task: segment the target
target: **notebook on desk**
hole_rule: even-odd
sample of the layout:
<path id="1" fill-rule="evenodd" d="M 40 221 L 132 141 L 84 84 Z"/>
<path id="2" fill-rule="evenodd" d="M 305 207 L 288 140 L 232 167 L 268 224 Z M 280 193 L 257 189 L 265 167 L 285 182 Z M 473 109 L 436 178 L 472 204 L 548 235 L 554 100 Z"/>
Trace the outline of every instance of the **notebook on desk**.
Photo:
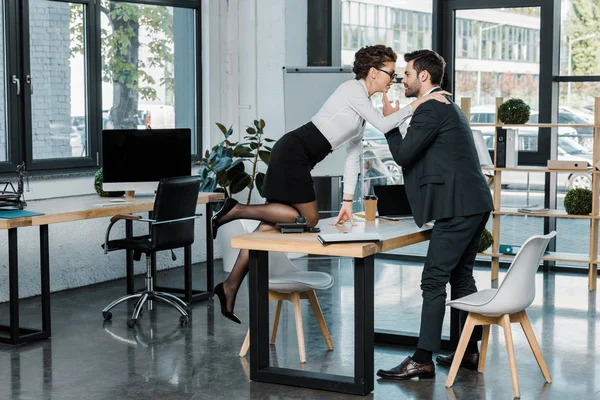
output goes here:
<path id="1" fill-rule="evenodd" d="M 319 242 L 323 244 L 346 243 L 371 242 L 378 242 L 383 239 L 380 234 L 376 233 L 352 232 L 342 232 L 344 233 L 321 234 L 317 236 Z"/>
<path id="2" fill-rule="evenodd" d="M 413 217 L 412 211 L 407 196 L 404 185 L 386 185 L 378 186 L 373 186 L 374 192 L 378 199 L 377 202 L 377 209 L 379 218 L 395 220 L 409 219 Z"/>

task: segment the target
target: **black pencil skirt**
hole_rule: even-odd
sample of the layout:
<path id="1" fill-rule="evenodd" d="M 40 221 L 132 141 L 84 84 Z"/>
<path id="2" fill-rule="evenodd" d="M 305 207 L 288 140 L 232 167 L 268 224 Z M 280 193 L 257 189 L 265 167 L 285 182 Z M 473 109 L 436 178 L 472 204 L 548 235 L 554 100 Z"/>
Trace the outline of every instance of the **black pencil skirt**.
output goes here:
<path id="1" fill-rule="evenodd" d="M 263 196 L 270 202 L 275 202 L 287 204 L 299 204 L 311 202 L 316 200 L 314 188 L 314 182 L 311 175 L 311 171 L 317 163 L 323 160 L 331 151 L 331 146 L 329 142 L 312 122 L 310 122 L 286 134 L 278 140 L 272 148 L 270 162 L 266 173 L 263 190 Z"/>

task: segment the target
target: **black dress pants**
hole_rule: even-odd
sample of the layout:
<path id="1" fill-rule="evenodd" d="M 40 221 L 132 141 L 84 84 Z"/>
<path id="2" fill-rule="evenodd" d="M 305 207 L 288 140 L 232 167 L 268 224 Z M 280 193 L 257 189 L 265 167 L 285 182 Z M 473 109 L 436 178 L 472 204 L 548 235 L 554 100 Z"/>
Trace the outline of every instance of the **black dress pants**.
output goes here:
<path id="1" fill-rule="evenodd" d="M 434 352 L 440 348 L 442 328 L 446 305 L 446 286 L 449 281 L 452 288 L 453 298 L 460 298 L 478 291 L 473 276 L 473 266 L 477 253 L 479 238 L 489 218 L 489 212 L 467 216 L 455 217 L 437 220 L 433 228 L 421 281 L 421 285 L 423 300 L 418 348 Z M 470 340 L 476 341 L 481 339 L 482 328 L 477 326 Z M 467 313 L 461 313 L 460 322 L 462 327 L 466 319 Z"/>

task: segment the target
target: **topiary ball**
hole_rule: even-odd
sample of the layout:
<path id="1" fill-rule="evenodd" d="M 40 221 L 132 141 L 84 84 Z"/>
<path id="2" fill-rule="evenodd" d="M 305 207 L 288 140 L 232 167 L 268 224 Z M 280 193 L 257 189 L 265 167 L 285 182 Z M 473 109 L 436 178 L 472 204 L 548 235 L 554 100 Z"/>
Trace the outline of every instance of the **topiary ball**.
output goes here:
<path id="1" fill-rule="evenodd" d="M 513 98 L 506 101 L 499 107 L 498 112 L 498 116 L 501 122 L 505 124 L 524 124 L 529 120 L 530 116 L 530 108 L 524 101 L 520 99 Z"/>
<path id="2" fill-rule="evenodd" d="M 493 243 L 493 238 L 491 233 L 490 233 L 485 227 L 480 237 L 479 243 L 478 246 L 478 252 L 481 253 L 488 249 Z"/>
<path id="3" fill-rule="evenodd" d="M 593 194 L 591 190 L 583 188 L 575 188 L 568 191 L 564 199 L 564 207 L 568 214 L 577 215 L 589 215 L 592 211 L 592 204 Z"/>
<path id="4" fill-rule="evenodd" d="M 102 190 L 103 178 L 103 174 L 102 169 L 100 169 L 96 172 L 94 180 L 94 188 L 97 194 L 101 197 L 117 197 L 122 196 L 126 193 L 123 191 L 118 191 L 106 192 Z"/>

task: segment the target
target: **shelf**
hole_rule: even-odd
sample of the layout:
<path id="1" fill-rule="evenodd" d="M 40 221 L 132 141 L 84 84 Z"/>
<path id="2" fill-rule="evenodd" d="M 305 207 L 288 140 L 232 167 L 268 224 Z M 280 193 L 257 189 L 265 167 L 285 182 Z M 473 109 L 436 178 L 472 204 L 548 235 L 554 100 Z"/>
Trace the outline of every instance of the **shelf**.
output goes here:
<path id="1" fill-rule="evenodd" d="M 588 254 L 577 253 L 555 252 L 548 252 L 543 256 L 542 260 L 547 261 L 577 262 L 584 263 L 590 263 L 590 258 Z M 515 255 L 502 254 L 496 253 L 478 253 L 478 256 L 494 257 L 501 258 L 513 259 Z M 597 260 L 595 263 L 599 263 Z"/>
<path id="2" fill-rule="evenodd" d="M 560 210 L 552 209 L 545 212 L 531 213 L 519 212 L 517 208 L 502 208 L 498 211 L 493 211 L 492 214 L 499 215 L 516 215 L 521 216 L 544 217 L 572 218 L 586 219 L 599 218 L 599 216 L 594 217 L 591 215 L 575 215 L 567 214 L 565 210 Z"/>
<path id="3" fill-rule="evenodd" d="M 547 167 L 539 166 L 523 166 L 503 168 L 493 168 L 481 166 L 483 170 L 488 170 L 492 169 L 496 171 L 507 171 L 530 172 L 539 172 L 568 173 L 577 172 L 581 173 L 585 173 L 600 172 L 600 171 L 596 171 L 591 167 L 584 169 L 551 169 Z"/>
<path id="4" fill-rule="evenodd" d="M 582 128 L 593 128 L 597 127 L 593 124 L 562 124 L 542 123 L 532 124 L 534 123 L 520 124 L 501 124 L 479 123 L 471 123 L 470 126 L 473 127 L 489 127 L 493 128 L 498 127 L 506 129 L 516 129 L 525 127 L 526 128 L 557 128 L 561 127 Z"/>

